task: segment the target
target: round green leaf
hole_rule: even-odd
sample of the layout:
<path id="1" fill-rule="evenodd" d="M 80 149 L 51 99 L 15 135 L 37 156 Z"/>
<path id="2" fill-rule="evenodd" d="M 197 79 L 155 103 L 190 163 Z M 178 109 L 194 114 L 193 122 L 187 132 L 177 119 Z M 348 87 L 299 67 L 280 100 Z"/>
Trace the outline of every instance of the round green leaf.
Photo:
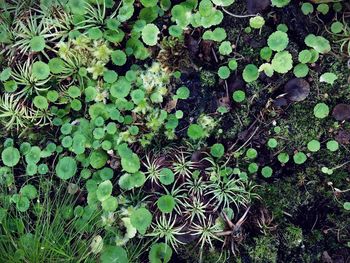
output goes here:
<path id="1" fill-rule="evenodd" d="M 187 132 L 187 134 L 191 139 L 196 140 L 200 139 L 204 137 L 204 131 L 202 127 L 200 125 L 196 124 L 191 124 L 188 129 Z"/>
<path id="2" fill-rule="evenodd" d="M 281 163 L 288 163 L 289 159 L 289 157 L 288 153 L 282 152 L 283 153 L 279 153 L 277 156 L 278 161 Z"/>
<path id="3" fill-rule="evenodd" d="M 212 0 L 213 3 L 218 6 L 228 6 L 234 3 L 236 1 L 234 0 Z"/>
<path id="4" fill-rule="evenodd" d="M 42 96 L 38 95 L 39 96 L 35 96 L 33 102 L 35 106 L 39 109 L 48 109 L 48 102 L 46 98 Z"/>
<path id="5" fill-rule="evenodd" d="M 138 155 L 134 153 L 132 153 L 132 154 L 122 158 L 121 161 L 122 168 L 127 172 L 130 173 L 136 173 L 140 168 L 140 161 Z"/>
<path id="6" fill-rule="evenodd" d="M 28 198 L 24 196 L 23 196 L 19 197 L 19 198 L 16 203 L 16 209 L 21 212 L 24 212 L 28 210 L 30 205 L 30 202 Z"/>
<path id="7" fill-rule="evenodd" d="M 20 158 L 20 153 L 18 149 L 13 147 L 8 147 L 3 150 L 1 155 L 3 163 L 7 166 L 10 167 L 14 167 L 19 162 Z"/>
<path id="8" fill-rule="evenodd" d="M 277 147 L 278 143 L 276 139 L 272 138 L 270 138 L 267 143 L 268 147 L 272 149 Z"/>
<path id="9" fill-rule="evenodd" d="M 241 90 L 238 90 L 234 92 L 232 96 L 234 101 L 238 103 L 240 103 L 244 101 L 246 97 L 246 96 L 245 92 Z"/>
<path id="10" fill-rule="evenodd" d="M 329 151 L 334 152 L 338 150 L 339 148 L 339 144 L 338 142 L 334 140 L 331 140 L 327 142 L 326 146 Z"/>
<path id="11" fill-rule="evenodd" d="M 101 257 L 101 263 L 127 263 L 129 262 L 128 257 L 126 251 L 122 247 L 114 246 L 107 246 L 102 250 Z"/>
<path id="12" fill-rule="evenodd" d="M 90 164 L 93 168 L 98 169 L 104 167 L 108 159 L 108 156 L 104 151 L 100 150 L 96 150 L 98 151 L 93 151 L 90 156 Z"/>
<path id="13" fill-rule="evenodd" d="M 327 83 L 331 85 L 335 84 L 334 83 L 338 78 L 336 74 L 329 72 L 327 72 L 323 74 L 320 77 L 320 82 L 324 82 Z"/>
<path id="14" fill-rule="evenodd" d="M 225 66 L 221 66 L 218 70 L 218 74 L 221 79 L 225 79 L 229 78 L 230 74 L 230 70 L 229 67 Z"/>
<path id="15" fill-rule="evenodd" d="M 344 209 L 350 211 L 350 202 L 344 202 L 343 207 Z"/>
<path id="16" fill-rule="evenodd" d="M 51 59 L 50 60 L 48 64 L 50 69 L 50 71 L 54 74 L 58 74 L 62 73 L 65 69 L 65 62 L 60 58 L 53 58 Z"/>
<path id="17" fill-rule="evenodd" d="M 246 153 L 247 158 L 251 159 L 255 159 L 256 158 L 258 154 L 256 150 L 253 148 L 249 148 Z"/>
<path id="18" fill-rule="evenodd" d="M 326 118 L 329 114 L 329 110 L 330 112 L 328 105 L 324 103 L 319 103 L 315 105 L 313 112 L 314 112 L 314 116 L 317 118 L 321 119 Z"/>
<path id="19" fill-rule="evenodd" d="M 33 63 L 32 69 L 32 73 L 33 77 L 34 77 L 38 80 L 43 80 L 49 77 L 50 73 L 50 69 L 48 65 L 45 63 L 41 61 L 37 61 Z"/>
<path id="20" fill-rule="evenodd" d="M 164 168 L 160 171 L 160 175 L 159 178 L 160 182 L 164 185 L 169 185 L 173 183 L 174 181 L 174 174 L 172 170 L 168 168 Z"/>
<path id="21" fill-rule="evenodd" d="M 150 263 L 168 263 L 170 260 L 172 256 L 172 250 L 170 246 L 165 243 L 157 243 L 152 245 L 150 250 L 149 252 L 149 256 L 148 256 Z"/>
<path id="22" fill-rule="evenodd" d="M 122 51 L 120 50 L 116 50 L 111 53 L 111 58 L 113 63 L 118 66 L 121 66 L 125 64 L 127 60 L 126 54 Z"/>
<path id="23" fill-rule="evenodd" d="M 303 152 L 299 152 L 295 154 L 294 153 L 293 159 L 296 164 L 301 164 L 305 163 L 306 159 L 307 161 L 307 157 Z"/>
<path id="24" fill-rule="evenodd" d="M 186 99 L 190 96 L 190 92 L 188 88 L 184 86 L 183 86 L 179 88 L 178 88 L 176 92 L 176 97 L 179 99 Z"/>
<path id="25" fill-rule="evenodd" d="M 307 145 L 308 150 L 312 152 L 316 152 L 320 150 L 320 142 L 316 140 L 311 140 Z"/>
<path id="26" fill-rule="evenodd" d="M 143 6 L 148 7 L 152 7 L 157 5 L 158 1 L 159 0 L 140 0 L 140 2 L 141 2 Z"/>
<path id="27" fill-rule="evenodd" d="M 267 42 L 268 42 L 268 46 L 274 51 L 282 51 L 287 47 L 289 40 L 288 35 L 284 32 L 280 31 L 276 31 L 270 35 Z"/>
<path id="28" fill-rule="evenodd" d="M 153 24 L 148 24 L 143 28 L 142 33 L 142 39 L 144 42 L 145 43 L 150 46 L 153 46 L 157 44 L 158 36 L 158 35 L 160 32 L 157 26 Z"/>
<path id="29" fill-rule="evenodd" d="M 274 57 L 271 62 L 271 63 L 273 70 L 277 72 L 282 74 L 286 73 L 292 69 L 293 68 L 293 64 L 292 55 L 287 51 L 283 51 L 276 53 Z"/>
<path id="30" fill-rule="evenodd" d="M 258 79 L 259 75 L 259 72 L 257 67 L 253 64 L 248 64 L 243 71 L 243 79 L 248 83 L 252 82 Z"/>
<path id="31" fill-rule="evenodd" d="M 313 5 L 311 3 L 305 2 L 307 3 L 303 3 L 301 9 L 304 15 L 308 15 L 312 13 L 313 13 L 314 9 Z"/>
<path id="32" fill-rule="evenodd" d="M 29 199 L 35 199 L 37 196 L 37 191 L 36 189 L 33 185 L 29 184 L 24 186 L 23 186 L 20 191 L 21 194 Z"/>
<path id="33" fill-rule="evenodd" d="M 171 213 L 175 207 L 175 202 L 174 198 L 170 195 L 164 195 L 160 197 L 157 202 L 157 205 L 160 211 L 164 213 Z"/>
<path id="34" fill-rule="evenodd" d="M 100 184 L 99 185 L 96 191 L 96 195 L 98 200 L 102 202 L 103 201 L 104 201 L 111 196 L 112 192 L 113 186 L 110 180 L 106 180 Z"/>
<path id="35" fill-rule="evenodd" d="M 59 160 L 56 166 L 55 170 L 58 177 L 64 180 L 66 180 L 72 177 L 76 174 L 77 169 L 77 165 L 75 160 L 71 157 L 64 157 L 60 159 Z"/>
<path id="36" fill-rule="evenodd" d="M 263 177 L 268 178 L 272 176 L 273 172 L 272 168 L 268 166 L 266 166 L 262 168 L 261 173 L 263 176 Z"/>
<path id="37" fill-rule="evenodd" d="M 120 78 L 113 84 L 112 85 L 110 89 L 110 92 L 113 97 L 121 99 L 126 97 L 130 92 L 131 88 L 131 83 L 124 78 Z"/>
<path id="38" fill-rule="evenodd" d="M 13 92 L 17 90 L 18 86 L 16 82 L 17 81 L 12 80 L 8 80 L 10 81 L 6 81 L 4 84 L 4 87 L 6 92 Z"/>
<path id="39" fill-rule="evenodd" d="M 152 221 L 152 214 L 145 208 L 139 208 L 131 213 L 130 220 L 131 224 L 137 229 L 140 234 L 144 235 L 146 232 L 147 228 L 151 225 Z"/>
<path id="40" fill-rule="evenodd" d="M 223 156 L 225 151 L 225 149 L 223 145 L 218 143 L 216 144 L 215 144 L 211 147 L 210 151 L 211 155 L 217 158 L 219 158 Z"/>
<path id="41" fill-rule="evenodd" d="M 32 51 L 39 52 L 44 50 L 45 46 L 45 40 L 43 36 L 34 36 L 30 41 L 30 46 Z"/>
<path id="42" fill-rule="evenodd" d="M 338 21 L 337 21 L 333 23 L 332 22 L 331 29 L 332 33 L 338 34 L 342 32 L 344 27 L 342 23 Z"/>

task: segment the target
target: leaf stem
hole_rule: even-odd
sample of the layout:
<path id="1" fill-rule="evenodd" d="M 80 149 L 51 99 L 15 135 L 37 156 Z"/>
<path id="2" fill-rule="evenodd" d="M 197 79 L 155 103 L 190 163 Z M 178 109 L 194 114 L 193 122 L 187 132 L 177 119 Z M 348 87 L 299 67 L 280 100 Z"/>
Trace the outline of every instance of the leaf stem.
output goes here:
<path id="1" fill-rule="evenodd" d="M 254 14 L 240 15 L 234 14 L 230 12 L 223 7 L 222 6 L 222 10 L 229 15 L 233 17 L 240 18 L 254 17 L 258 15 L 260 14 Z"/>

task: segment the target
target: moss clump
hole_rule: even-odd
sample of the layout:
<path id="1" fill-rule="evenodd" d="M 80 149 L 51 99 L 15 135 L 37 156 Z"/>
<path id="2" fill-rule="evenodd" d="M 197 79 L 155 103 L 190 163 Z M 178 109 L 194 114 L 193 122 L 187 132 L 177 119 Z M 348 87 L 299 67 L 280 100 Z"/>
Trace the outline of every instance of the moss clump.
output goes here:
<path id="1" fill-rule="evenodd" d="M 178 256 L 178 258 L 173 262 L 189 262 L 187 263 L 194 262 L 192 263 L 200 261 L 199 260 L 198 247 L 197 243 L 194 242 L 187 245 L 179 251 Z M 202 262 L 205 263 L 211 263 L 215 262 L 217 263 L 221 263 L 232 262 L 227 260 L 227 256 L 219 249 L 215 249 L 205 248 L 202 255 Z M 233 261 L 234 262 L 238 262 L 238 259 L 237 261 Z"/>
<path id="2" fill-rule="evenodd" d="M 169 36 L 171 37 L 164 37 L 160 44 L 161 48 L 157 57 L 157 60 L 161 63 L 162 67 L 171 72 L 175 71 L 175 70 L 187 68 L 191 67 L 191 63 L 192 63 L 190 59 L 188 50 L 184 46 L 184 37 L 177 38 Z"/>
<path id="3" fill-rule="evenodd" d="M 283 234 L 284 242 L 285 240 L 284 245 L 285 247 L 290 250 L 300 247 L 303 241 L 303 235 L 302 230 L 301 228 L 290 225 L 285 230 Z"/>
<path id="4" fill-rule="evenodd" d="M 274 217 L 277 221 L 281 220 L 285 218 L 285 213 L 290 214 L 297 214 L 298 208 L 302 202 L 301 192 L 297 186 L 295 180 L 289 179 L 291 178 L 287 178 L 282 180 L 278 181 L 273 184 L 268 184 L 264 185 L 264 190 L 258 193 L 265 202 L 267 206 L 267 208 L 271 210 Z"/>
<path id="5" fill-rule="evenodd" d="M 203 87 L 215 87 L 217 80 L 216 76 L 213 72 L 206 70 L 204 70 L 200 72 L 200 80 Z"/>
<path id="6" fill-rule="evenodd" d="M 249 255 L 254 263 L 264 263 L 266 262 L 273 263 L 277 262 L 278 250 L 278 242 L 274 237 L 270 236 L 263 236 L 254 239 L 255 241 L 255 245 L 249 248 L 248 251 Z"/>
<path id="7" fill-rule="evenodd" d="M 244 107 L 240 108 L 235 109 L 233 114 L 226 114 L 224 118 L 221 120 L 221 124 L 220 125 L 223 131 L 226 131 L 223 133 L 223 138 L 226 139 L 233 139 L 237 137 L 240 132 L 244 131 L 248 128 L 252 121 L 250 117 L 247 113 L 247 109 Z"/>
<path id="8" fill-rule="evenodd" d="M 336 74 L 337 78 L 334 85 L 330 85 L 325 83 L 318 83 L 319 87 L 321 93 L 326 93 L 329 99 L 333 102 L 338 102 L 344 100 L 344 98 L 349 98 L 350 95 L 349 82 L 350 71 L 347 65 L 347 60 L 343 59 L 339 59 L 333 56 L 328 56 L 325 58 L 327 63 L 323 63 L 323 67 L 319 74 L 318 79 L 323 73 L 327 72 L 331 72 Z"/>
<path id="9" fill-rule="evenodd" d="M 306 146 L 309 141 L 320 138 L 326 132 L 325 128 L 330 126 L 326 124 L 327 120 L 324 121 L 320 120 L 316 120 L 313 114 L 313 105 L 309 105 L 306 103 L 299 103 L 291 106 L 288 110 L 286 118 L 282 119 L 278 124 L 281 128 L 281 136 L 286 139 L 280 141 L 280 147 L 286 147 L 286 150 L 292 153 L 295 149 L 299 149 Z"/>

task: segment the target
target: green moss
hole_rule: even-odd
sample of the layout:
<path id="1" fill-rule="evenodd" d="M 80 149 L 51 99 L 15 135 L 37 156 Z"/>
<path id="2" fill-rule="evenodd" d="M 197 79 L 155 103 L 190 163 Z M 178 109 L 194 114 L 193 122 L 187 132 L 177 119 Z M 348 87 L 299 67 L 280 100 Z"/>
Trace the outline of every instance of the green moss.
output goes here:
<path id="1" fill-rule="evenodd" d="M 337 79 L 334 85 L 323 83 L 318 82 L 319 88 L 321 93 L 325 93 L 328 98 L 333 102 L 338 103 L 340 99 L 340 101 L 344 101 L 344 98 L 349 98 L 350 94 L 349 84 L 348 83 L 350 70 L 347 67 L 347 60 L 343 59 L 339 59 L 334 56 L 327 56 L 325 59 L 325 63 L 320 64 L 323 66 L 322 70 L 318 73 L 317 80 L 323 73 L 328 72 L 334 73 L 337 75 Z"/>
<path id="2" fill-rule="evenodd" d="M 240 108 L 235 108 L 232 113 L 231 113 L 224 115 L 224 117 L 221 121 L 220 128 L 224 131 L 223 135 L 224 139 L 233 139 L 237 137 L 239 133 L 247 129 L 251 123 L 252 119 L 250 117 L 247 113 L 247 111 L 246 107 L 242 107 Z"/>
<path id="3" fill-rule="evenodd" d="M 267 206 L 267 207 L 272 213 L 277 222 L 285 219 L 285 213 L 292 215 L 298 213 L 298 208 L 303 201 L 300 190 L 296 185 L 296 181 L 289 178 L 277 181 L 272 184 L 265 184 L 259 192 L 259 194 L 262 198 Z"/>
<path id="4" fill-rule="evenodd" d="M 261 237 L 253 239 L 255 240 L 255 245 L 254 245 L 248 249 L 248 251 L 249 255 L 254 263 L 264 263 L 266 262 L 273 263 L 277 262 L 277 256 L 278 248 L 277 250 L 278 242 L 274 237 L 270 236 L 263 236 Z"/>
<path id="5" fill-rule="evenodd" d="M 181 251 L 179 251 L 178 255 L 181 260 L 181 262 L 199 262 L 199 254 L 198 247 L 196 242 L 195 242 L 180 248 Z M 205 263 L 214 263 L 212 262 L 220 263 L 224 263 L 228 262 L 224 252 L 222 252 L 219 248 L 219 250 L 207 248 L 205 248 L 202 255 L 202 262 Z"/>
<path id="6" fill-rule="evenodd" d="M 213 72 L 206 70 L 204 70 L 200 72 L 200 80 L 203 87 L 215 87 L 216 82 L 217 82 L 216 76 Z"/>
<path id="7" fill-rule="evenodd" d="M 281 138 L 279 147 L 282 149 L 286 147 L 286 149 L 289 153 L 293 153 L 295 149 L 300 149 L 306 146 L 308 142 L 314 139 L 318 139 L 326 132 L 326 128 L 330 126 L 327 125 L 328 119 L 322 120 L 316 120 L 313 114 L 313 105 L 309 104 L 305 102 L 306 103 L 301 103 L 292 105 L 288 110 L 286 117 L 277 123 L 281 128 Z"/>
<path id="8" fill-rule="evenodd" d="M 303 235 L 302 230 L 301 228 L 290 225 L 285 230 L 283 234 L 284 242 L 285 240 L 284 245 L 287 249 L 291 250 L 300 247 L 303 241 Z"/>

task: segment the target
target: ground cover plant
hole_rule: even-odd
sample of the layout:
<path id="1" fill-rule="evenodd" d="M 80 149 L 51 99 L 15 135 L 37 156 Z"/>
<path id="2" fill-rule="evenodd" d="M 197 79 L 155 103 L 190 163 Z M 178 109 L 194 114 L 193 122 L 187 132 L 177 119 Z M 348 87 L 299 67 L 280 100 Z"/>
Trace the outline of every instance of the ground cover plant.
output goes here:
<path id="1" fill-rule="evenodd" d="M 170 262 L 350 262 L 350 257 L 350 26 L 350 3 L 340 0 L 173 0 L 26 0 L 22 1 L 0 0 L 0 262 L 117 262 L 153 263 Z"/>

